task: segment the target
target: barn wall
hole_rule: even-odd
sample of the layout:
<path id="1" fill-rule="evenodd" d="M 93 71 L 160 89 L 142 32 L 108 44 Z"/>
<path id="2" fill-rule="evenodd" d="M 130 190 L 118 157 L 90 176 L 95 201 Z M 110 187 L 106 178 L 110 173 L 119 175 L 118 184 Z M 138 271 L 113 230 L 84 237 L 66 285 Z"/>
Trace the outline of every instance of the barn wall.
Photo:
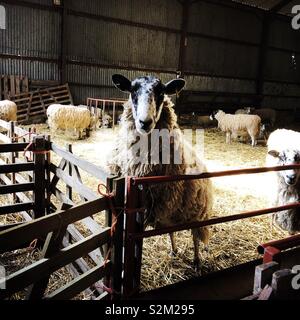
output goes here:
<path id="1" fill-rule="evenodd" d="M 115 0 L 105 1 L 89 0 L 83 1 L 65 0 L 68 9 L 65 23 L 67 30 L 67 36 L 65 40 L 66 66 L 66 79 L 69 83 L 76 103 L 84 103 L 87 96 L 110 97 L 124 97 L 125 95 L 113 89 L 110 79 L 113 73 L 122 73 L 131 78 L 146 74 L 155 74 L 165 81 L 174 78 L 179 65 L 183 5 L 176 0 Z M 258 10 L 243 10 L 227 6 L 220 6 L 207 1 L 198 1 L 191 5 L 187 30 L 186 56 L 184 70 L 187 86 L 186 102 L 191 105 L 205 105 L 210 107 L 224 103 L 238 105 L 243 103 L 251 105 L 257 103 L 257 82 L 263 12 Z M 7 16 L 7 30 L 0 30 L 0 74 L 27 74 L 31 79 L 60 81 L 61 77 L 60 69 L 62 48 L 60 42 L 62 26 L 62 9 L 53 7 L 53 0 L 27 0 L 28 5 L 13 5 L 6 1 L 0 1 L 0 5 L 5 5 Z M 265 96 L 261 104 L 284 108 L 294 108 L 299 105 L 300 79 L 300 32 L 291 30 L 289 19 L 272 18 L 264 72 L 265 82 L 263 90 Z M 299 65 L 292 64 L 292 53 Z"/>

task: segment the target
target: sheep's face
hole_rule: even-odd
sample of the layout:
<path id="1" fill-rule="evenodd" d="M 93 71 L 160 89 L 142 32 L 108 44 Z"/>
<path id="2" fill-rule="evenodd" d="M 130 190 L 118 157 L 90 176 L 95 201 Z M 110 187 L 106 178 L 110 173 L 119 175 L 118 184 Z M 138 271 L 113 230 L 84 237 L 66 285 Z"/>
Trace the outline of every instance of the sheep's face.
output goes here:
<path id="1" fill-rule="evenodd" d="M 210 120 L 216 120 L 216 115 L 220 112 L 222 111 L 220 110 L 214 110 L 210 116 Z"/>
<path id="2" fill-rule="evenodd" d="M 278 165 L 293 165 L 300 164 L 300 152 L 295 150 L 285 150 L 280 152 L 273 150 L 269 150 L 268 154 L 276 158 L 277 160 Z M 291 170 L 285 170 L 277 172 L 283 177 L 286 184 L 292 186 L 297 184 L 300 176 L 300 169 L 295 169 Z"/>
<path id="3" fill-rule="evenodd" d="M 113 75 L 112 80 L 115 86 L 122 91 L 129 92 L 131 101 L 133 118 L 134 118 L 136 130 L 141 134 L 148 134 L 152 132 L 159 120 L 162 111 L 165 94 L 170 95 L 178 93 L 183 89 L 185 82 L 183 79 L 176 79 L 172 80 L 166 84 L 163 84 L 160 79 L 151 76 L 141 77 L 131 81 L 121 75 L 115 74 L 117 75 Z"/>

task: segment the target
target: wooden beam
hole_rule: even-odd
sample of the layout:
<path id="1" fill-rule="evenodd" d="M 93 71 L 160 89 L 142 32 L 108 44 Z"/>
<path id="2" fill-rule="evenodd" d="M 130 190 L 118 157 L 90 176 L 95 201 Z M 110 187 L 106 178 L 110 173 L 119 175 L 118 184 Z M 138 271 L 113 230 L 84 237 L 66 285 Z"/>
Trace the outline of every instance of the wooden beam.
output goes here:
<path id="1" fill-rule="evenodd" d="M 181 32 L 180 44 L 179 53 L 178 66 L 178 70 L 183 77 L 184 73 L 186 60 L 186 54 L 188 42 L 187 32 L 188 32 L 189 13 L 190 9 L 190 0 L 184 0 L 182 3 Z"/>
<path id="2" fill-rule="evenodd" d="M 87 172 L 88 173 L 92 175 L 102 181 L 105 182 L 109 175 L 109 174 L 102 169 L 102 168 L 90 163 L 90 162 L 86 161 L 71 153 L 62 149 L 56 145 L 52 143 L 51 146 L 52 152 L 53 150 L 56 154 Z"/>
<path id="3" fill-rule="evenodd" d="M 267 54 L 268 45 L 268 41 L 270 32 L 270 17 L 268 13 L 264 13 L 262 24 L 261 32 L 260 45 L 258 59 L 257 70 L 256 89 L 256 93 L 258 96 L 262 96 L 263 94 L 264 78 L 264 73 Z M 263 99 L 258 99 L 257 104 L 261 104 L 262 100 Z"/>
<path id="4" fill-rule="evenodd" d="M 29 191 L 33 190 L 34 184 L 32 183 L 23 183 L 21 184 L 13 184 L 4 186 L 0 186 L 0 194 L 5 194 L 19 192 Z"/>
<path id="5" fill-rule="evenodd" d="M 31 202 L 27 202 L 29 203 L 12 204 L 12 205 L 1 206 L 0 209 L 0 215 L 8 214 L 13 213 L 22 212 L 20 211 L 25 211 L 33 209 L 33 203 Z"/>

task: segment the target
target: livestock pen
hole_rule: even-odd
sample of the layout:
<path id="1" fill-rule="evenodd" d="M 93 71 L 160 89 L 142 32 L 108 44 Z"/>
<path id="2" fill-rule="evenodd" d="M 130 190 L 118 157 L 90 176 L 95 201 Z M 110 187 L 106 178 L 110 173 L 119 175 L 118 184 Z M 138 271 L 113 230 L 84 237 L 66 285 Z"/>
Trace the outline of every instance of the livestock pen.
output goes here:
<path id="1" fill-rule="evenodd" d="M 144 206 L 143 201 L 143 194 L 148 185 L 154 183 L 166 183 L 179 180 L 214 178 L 244 174 L 253 174 L 276 170 L 286 170 L 292 167 L 255 168 L 213 172 L 192 176 L 165 177 L 127 178 L 108 177 L 102 169 L 74 155 L 70 146 L 65 150 L 50 141 L 49 137 L 40 136 L 20 128 L 13 123 L 0 122 L 2 127 L 8 134 L 1 133 L 1 137 L 6 143 L 1 145 L 1 154 L 5 153 L 1 171 L 2 188 L 1 194 L 11 193 L 14 203 L 9 206 L 1 206 L 1 216 L 7 215 L 11 212 L 21 212 L 25 218 L 15 224 L 9 223 L 0 227 L 1 252 L 8 265 L 13 250 L 20 248 L 27 254 L 32 252 L 31 247 L 36 244 L 37 254 L 24 264 L 22 257 L 18 260 L 21 268 L 8 273 L 5 290 L 1 292 L 1 297 L 14 297 L 36 299 L 67 299 L 71 298 L 98 299 L 104 298 L 121 299 L 146 299 L 150 297 L 163 297 L 164 290 L 172 290 L 173 297 L 180 298 L 183 288 L 197 287 L 198 296 L 205 298 L 202 288 L 206 288 L 205 282 L 213 276 L 225 285 L 238 272 L 243 271 L 240 280 L 244 285 L 231 293 L 231 298 L 241 298 L 251 293 L 254 268 L 261 260 L 251 260 L 245 264 L 178 283 L 173 290 L 173 285 L 163 288 L 141 293 L 140 281 L 142 269 L 142 249 L 143 239 L 157 235 L 189 229 L 196 226 L 213 225 L 272 213 L 288 208 L 300 206 L 299 202 L 281 207 L 263 209 L 231 215 L 159 230 L 144 230 L 143 221 Z M 97 178 L 96 191 L 101 180 L 107 187 L 99 185 L 99 194 L 83 183 L 79 169 Z M 207 291 L 207 298 L 213 298 L 212 291 Z M 20 291 L 33 284 L 30 290 Z M 25 148 L 27 157 L 22 160 Z M 213 297 L 224 298 L 220 293 Z M 55 277 L 65 278 L 58 282 Z M 107 212 L 105 216 L 101 213 L 104 209 Z M 24 169 L 32 170 L 20 173 Z M 32 195 L 27 194 L 32 188 Z M 193 295 L 195 291 L 187 290 Z M 38 172 L 44 173 L 37 176 Z"/>

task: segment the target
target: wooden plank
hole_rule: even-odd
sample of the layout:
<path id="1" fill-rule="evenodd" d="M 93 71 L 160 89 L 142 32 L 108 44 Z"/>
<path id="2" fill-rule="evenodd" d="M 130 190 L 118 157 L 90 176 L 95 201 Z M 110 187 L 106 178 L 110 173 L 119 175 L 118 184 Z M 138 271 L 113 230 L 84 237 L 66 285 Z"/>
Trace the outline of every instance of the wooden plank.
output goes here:
<path id="1" fill-rule="evenodd" d="M 72 189 L 71 187 L 67 185 L 66 188 L 66 194 L 67 194 L 69 199 L 72 200 Z M 72 165 L 69 161 L 68 164 L 68 172 L 69 176 L 73 177 L 72 176 Z M 72 152 L 72 146 L 71 144 L 67 144 L 66 147 L 66 151 L 70 152 L 71 154 Z"/>
<path id="2" fill-rule="evenodd" d="M 7 143 L 11 143 L 11 140 L 8 136 L 1 133 L 0 134 L 0 140 L 3 142 L 9 144 Z"/>
<path id="3" fill-rule="evenodd" d="M 23 202 L 29 202 L 33 200 L 29 198 L 25 195 L 26 194 L 19 192 L 21 193 L 16 193 L 16 195 L 22 203 Z M 6 176 L 5 175 L 1 175 L 1 179 L 6 185 L 10 185 L 11 183 L 10 179 Z M 21 176 L 17 174 L 16 175 L 16 181 L 19 183 L 27 183 L 27 181 Z"/>
<path id="4" fill-rule="evenodd" d="M 111 265 L 109 261 L 108 261 L 105 266 L 101 265 L 96 266 L 72 281 L 66 285 L 58 289 L 45 297 L 45 299 L 54 300 L 66 300 L 70 299 L 99 280 L 105 276 L 105 274 L 109 272 Z"/>
<path id="5" fill-rule="evenodd" d="M 109 173 L 106 172 L 101 168 L 87 161 L 82 159 L 77 156 L 66 151 L 62 149 L 53 143 L 52 142 L 51 147 L 52 151 L 56 153 L 56 154 L 77 166 L 86 172 L 89 173 L 96 178 L 97 178 L 102 181 L 105 182 L 108 177 L 109 177 Z"/>
<path id="6" fill-rule="evenodd" d="M 17 76 L 15 80 L 16 80 L 15 89 L 16 96 L 17 95 L 21 93 L 20 86 L 20 77 Z"/>
<path id="7" fill-rule="evenodd" d="M 89 200 L 93 200 L 98 198 L 98 195 L 82 184 L 76 181 L 66 173 L 62 170 L 57 167 L 53 164 L 50 164 L 50 169 L 57 177 L 63 181 L 68 185 L 74 189 L 77 193 L 81 195 L 85 198 Z"/>
<path id="8" fill-rule="evenodd" d="M 0 243 L 1 241 L 0 253 L 2 253 L 10 250 L 11 247 L 15 247 L 19 244 L 21 244 L 36 238 L 38 238 L 52 231 L 75 222 L 76 221 L 84 219 L 86 217 L 102 211 L 108 207 L 107 200 L 104 198 L 100 198 L 77 206 L 69 209 L 65 211 L 60 211 L 37 219 L 19 227 L 13 228 L 8 231 L 0 232 Z"/>
<path id="9" fill-rule="evenodd" d="M 16 92 L 15 91 L 15 76 L 11 75 L 10 78 L 10 96 L 14 96 Z"/>
<path id="10" fill-rule="evenodd" d="M 4 164 L 0 166 L 0 174 L 9 173 L 26 171 L 30 171 L 34 169 L 34 164 L 31 162 L 27 162 L 29 163 L 18 164 L 20 163 L 10 164 Z"/>
<path id="11" fill-rule="evenodd" d="M 57 232 L 53 232 L 49 233 L 44 244 L 40 259 L 41 258 L 50 258 L 58 252 L 61 246 L 64 237 L 66 233 L 66 227 L 62 227 L 64 228 L 60 228 Z M 29 300 L 41 300 L 47 287 L 49 282 L 50 276 L 50 274 L 46 274 L 43 278 L 36 282 L 28 289 L 26 297 Z"/>
<path id="12" fill-rule="evenodd" d="M 14 193 L 17 192 L 32 191 L 34 186 L 34 183 L 28 183 L 24 184 L 14 184 L 7 186 L 0 186 L 0 194 Z"/>
<path id="13" fill-rule="evenodd" d="M 2 85 L 3 87 L 2 83 L 3 81 L 2 80 L 3 76 L 1 74 L 0 77 L 0 100 L 4 100 L 3 92 Z"/>
<path id="14" fill-rule="evenodd" d="M 73 224 L 70 224 L 67 229 L 67 230 L 74 241 L 78 242 L 84 239 L 84 237 L 79 231 Z M 88 256 L 98 265 L 103 263 L 104 261 L 104 260 L 101 254 L 100 249 L 96 249 L 96 250 L 89 253 Z M 97 233 L 102 231 L 103 229 L 104 228 L 100 228 L 96 231 L 92 232 L 93 233 Z"/>
<path id="15" fill-rule="evenodd" d="M 10 144 L 12 143 L 9 143 L 5 144 L 0 144 L 0 153 L 14 152 L 23 151 L 28 145 L 28 143 L 16 143 Z"/>
<path id="16" fill-rule="evenodd" d="M 23 79 L 22 86 L 22 91 L 24 92 L 28 92 L 29 90 L 29 80 L 27 76 L 26 75 Z"/>
<path id="17" fill-rule="evenodd" d="M 0 300 L 18 291 L 43 278 L 44 276 L 52 273 L 64 266 L 81 257 L 87 253 L 93 250 L 107 242 L 109 238 L 110 234 L 110 229 L 108 228 L 102 232 L 98 234 L 94 234 L 81 241 L 71 245 L 69 247 L 61 249 L 59 252 L 50 258 L 44 258 L 10 275 L 6 279 L 6 289 L 0 291 Z M 22 228 L 23 226 L 19 227 Z"/>
<path id="18" fill-rule="evenodd" d="M 32 210 L 33 208 L 33 203 L 31 202 L 27 202 L 29 203 L 21 203 L 8 205 L 4 206 L 0 206 L 0 215 L 8 214 L 12 213 L 16 213 L 22 211 Z"/>
<path id="19" fill-rule="evenodd" d="M 45 161 L 45 154 L 36 153 L 34 156 L 34 169 L 33 173 L 34 187 L 34 218 L 38 218 L 46 214 L 46 196 L 45 198 L 46 191 L 45 168 L 46 170 Z M 35 137 L 33 143 L 36 151 L 42 152 L 46 150 L 45 139 L 44 137 Z"/>
<path id="20" fill-rule="evenodd" d="M 10 129 L 10 125 L 9 122 L 5 121 L 1 119 L 0 120 L 0 126 L 8 130 Z"/>
<path id="21" fill-rule="evenodd" d="M 10 224 L 0 225 L 0 231 L 6 230 L 12 228 L 23 224 L 25 222 L 17 222 L 19 223 L 14 223 Z"/>
<path id="22" fill-rule="evenodd" d="M 8 81 L 8 77 L 9 76 L 5 75 L 4 74 L 3 85 L 4 99 L 9 99 L 9 92 Z"/>
<path id="23" fill-rule="evenodd" d="M 122 286 L 123 256 L 124 239 L 123 235 L 124 223 L 124 210 L 120 209 L 117 209 L 115 215 L 112 213 L 113 217 L 112 218 L 113 222 L 115 225 L 114 231 L 112 239 L 112 253 L 111 258 L 113 267 L 112 270 L 112 275 L 110 278 L 110 285 L 113 290 L 113 299 L 119 299 L 121 291 Z M 125 178 L 118 178 L 113 180 L 113 189 L 116 195 L 115 202 L 115 206 L 119 208 L 124 208 L 125 200 Z"/>

